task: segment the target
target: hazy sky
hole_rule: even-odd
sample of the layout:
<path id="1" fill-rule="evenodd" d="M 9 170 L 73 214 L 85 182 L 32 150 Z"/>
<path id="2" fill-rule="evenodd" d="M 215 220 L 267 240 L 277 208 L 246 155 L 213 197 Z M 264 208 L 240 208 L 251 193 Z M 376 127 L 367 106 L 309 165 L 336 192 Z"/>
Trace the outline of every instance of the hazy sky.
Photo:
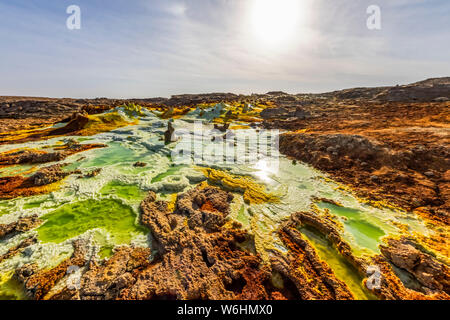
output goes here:
<path id="1" fill-rule="evenodd" d="M 64 97 L 144 97 L 167 96 L 172 94 L 213 92 L 262 93 L 273 90 L 281 90 L 292 93 L 309 92 L 321 92 L 357 86 L 371 86 L 409 83 L 431 77 L 450 76 L 450 0 L 152 0 L 79 0 L 0 0 L 0 95 L 18 95 Z M 381 9 L 381 30 L 369 30 L 366 25 L 367 16 L 366 10 L 369 5 L 378 5 Z M 66 7 L 77 4 L 81 9 L 81 30 L 68 30 Z"/>

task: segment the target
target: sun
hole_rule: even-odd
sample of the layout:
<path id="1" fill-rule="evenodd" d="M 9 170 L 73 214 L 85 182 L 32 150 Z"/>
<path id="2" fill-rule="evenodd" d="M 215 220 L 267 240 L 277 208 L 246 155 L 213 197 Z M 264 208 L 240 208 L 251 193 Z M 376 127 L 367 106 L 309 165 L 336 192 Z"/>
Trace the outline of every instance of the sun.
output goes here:
<path id="1" fill-rule="evenodd" d="M 254 36 L 264 43 L 269 44 L 280 44 L 294 37 L 298 30 L 303 12 L 302 11 L 302 0 L 253 0 L 250 10 L 251 15 L 250 18 L 251 26 Z"/>

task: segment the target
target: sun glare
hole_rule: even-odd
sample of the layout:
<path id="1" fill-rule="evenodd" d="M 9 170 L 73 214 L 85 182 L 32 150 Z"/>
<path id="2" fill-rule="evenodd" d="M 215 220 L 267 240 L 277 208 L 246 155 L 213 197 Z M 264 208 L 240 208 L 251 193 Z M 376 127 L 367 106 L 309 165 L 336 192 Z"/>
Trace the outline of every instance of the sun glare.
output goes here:
<path id="1" fill-rule="evenodd" d="M 302 0 L 254 0 L 252 4 L 251 13 L 251 24 L 254 33 L 262 42 L 269 44 L 279 44 L 293 38 L 296 34 L 296 28 L 300 25 L 302 14 Z"/>

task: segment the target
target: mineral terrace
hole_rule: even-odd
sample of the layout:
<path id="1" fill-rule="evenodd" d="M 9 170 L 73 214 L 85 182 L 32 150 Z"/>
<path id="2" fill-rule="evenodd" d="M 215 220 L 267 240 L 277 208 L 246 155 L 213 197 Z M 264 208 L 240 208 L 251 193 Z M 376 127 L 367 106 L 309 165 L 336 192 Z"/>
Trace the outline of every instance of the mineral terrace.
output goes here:
<path id="1" fill-rule="evenodd" d="M 354 299 L 450 299 L 450 78 L 437 78 L 402 86 L 352 89 L 320 94 L 289 94 L 282 92 L 247 95 L 224 93 L 173 96 L 169 98 L 115 100 L 111 99 L 61 99 L 0 96 L 0 299 L 81 299 L 85 300 L 198 299 L 299 299 L 303 300 Z M 176 135 L 177 130 L 192 130 L 199 121 L 211 133 L 207 139 L 195 137 L 197 143 L 233 146 L 240 134 L 252 131 L 276 133 L 280 148 L 246 163 L 254 151 L 244 150 L 234 163 L 178 163 L 172 156 L 182 142 Z M 276 160 L 277 168 L 270 166 Z"/>

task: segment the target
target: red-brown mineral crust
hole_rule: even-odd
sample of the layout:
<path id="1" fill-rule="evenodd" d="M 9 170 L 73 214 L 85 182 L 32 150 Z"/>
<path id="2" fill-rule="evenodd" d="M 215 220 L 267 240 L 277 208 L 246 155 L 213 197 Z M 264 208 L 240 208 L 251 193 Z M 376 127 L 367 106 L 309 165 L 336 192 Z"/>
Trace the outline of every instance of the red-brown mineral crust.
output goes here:
<path id="1" fill-rule="evenodd" d="M 36 299 L 124 299 L 128 300 L 143 299 L 246 299 L 250 300 L 267 299 L 349 299 L 353 298 L 345 284 L 336 279 L 330 268 L 318 258 L 317 254 L 307 242 L 287 226 L 280 232 L 290 251 L 286 256 L 278 252 L 273 254 L 271 264 L 265 264 L 258 255 L 243 249 L 240 243 L 253 240 L 245 231 L 237 228 L 236 224 L 226 225 L 232 195 L 215 187 L 198 188 L 178 195 L 174 212 L 169 212 L 167 203 L 163 201 L 156 201 L 156 196 L 152 191 L 141 204 L 141 222 L 152 230 L 154 248 L 158 252 L 153 256 L 149 248 L 119 247 L 110 259 L 98 262 L 92 260 L 85 266 L 86 270 L 80 277 L 80 288 L 64 286 L 59 292 L 49 294 L 50 289 L 63 277 L 69 265 L 73 264 L 81 266 L 85 263 L 79 253 L 79 243 L 73 258 L 48 271 L 37 271 L 29 266 L 22 268 L 18 273 L 30 295 Z M 282 283 L 274 284 L 274 273 L 281 277 Z"/>
<path id="2" fill-rule="evenodd" d="M 335 277 L 334 273 L 328 265 L 319 258 L 315 250 L 296 228 L 295 224 L 290 221 L 283 225 L 279 233 L 282 240 L 287 247 L 289 251 L 288 255 L 283 255 L 277 252 L 272 255 L 271 262 L 273 269 L 282 275 L 285 287 L 294 285 L 298 292 L 298 296 L 293 298 L 299 298 L 303 300 L 345 300 L 354 299 L 354 297 L 345 283 Z"/>
<path id="3" fill-rule="evenodd" d="M 382 254 L 386 257 L 387 260 L 397 267 L 402 269 L 413 275 L 422 286 L 422 291 L 431 294 L 438 292 L 445 292 L 446 294 L 450 294 L 450 268 L 445 264 L 440 262 L 435 258 L 429 254 L 422 251 L 420 247 L 413 241 L 404 237 L 400 239 L 386 239 L 386 245 L 380 246 Z"/>
<path id="4" fill-rule="evenodd" d="M 18 221 L 7 224 L 0 224 L 0 240 L 7 236 L 14 235 L 18 233 L 25 232 L 30 230 L 36 227 L 42 223 L 42 222 L 37 215 L 32 215 L 34 216 L 24 217 L 19 219 Z"/>
<path id="5" fill-rule="evenodd" d="M 17 245 L 9 249 L 5 254 L 1 255 L 0 256 L 0 263 L 4 261 L 5 260 L 9 259 L 20 253 L 27 247 L 37 242 L 37 238 L 33 236 L 26 239 Z"/>
<path id="6" fill-rule="evenodd" d="M 77 171 L 62 171 L 63 164 L 56 164 L 41 169 L 31 176 L 29 177 L 18 176 L 6 177 L 0 177 L 0 199 L 13 199 L 19 197 L 25 197 L 48 193 L 57 189 L 57 185 L 54 184 L 60 181 L 69 175 L 75 173 L 80 173 Z"/>
<path id="7" fill-rule="evenodd" d="M 52 152 L 48 152 L 37 150 L 31 150 L 27 149 L 10 152 L 0 153 L 0 167 L 21 164 L 39 164 L 43 163 L 61 161 L 71 155 L 81 152 L 97 148 L 102 148 L 107 146 L 103 144 L 79 144 L 75 142 L 73 143 L 69 143 L 63 146 L 57 148 L 59 151 Z"/>
<path id="8" fill-rule="evenodd" d="M 82 267 L 86 264 L 85 255 L 86 255 L 85 248 L 85 244 L 81 241 L 74 241 L 74 252 L 71 258 L 65 260 L 57 266 L 49 270 L 38 270 L 38 267 L 34 264 L 26 264 L 16 271 L 16 277 L 22 282 L 27 293 L 30 298 L 38 300 L 44 299 L 46 295 L 57 283 L 60 280 L 67 274 L 68 268 L 72 266 Z"/>
<path id="9" fill-rule="evenodd" d="M 399 240 L 391 239 L 387 239 L 387 246 L 381 246 L 382 255 L 376 255 L 372 257 L 355 257 L 349 244 L 343 240 L 340 234 L 339 226 L 325 215 L 320 215 L 314 212 L 299 212 L 293 214 L 290 219 L 286 224 L 295 235 L 296 233 L 295 226 L 309 226 L 314 228 L 326 236 L 344 258 L 356 268 L 362 277 L 367 278 L 362 282 L 366 284 L 370 275 L 368 271 L 370 267 L 374 267 L 379 270 L 380 279 L 379 286 L 373 288 L 372 292 L 381 299 L 392 300 L 438 300 L 442 299 L 446 300 L 450 299 L 448 292 L 449 276 L 449 271 L 448 267 L 433 257 L 419 250 L 419 246 L 412 241 L 405 238 Z M 417 281 L 423 285 L 419 291 L 407 288 L 394 270 L 390 262 L 409 273 Z"/>

